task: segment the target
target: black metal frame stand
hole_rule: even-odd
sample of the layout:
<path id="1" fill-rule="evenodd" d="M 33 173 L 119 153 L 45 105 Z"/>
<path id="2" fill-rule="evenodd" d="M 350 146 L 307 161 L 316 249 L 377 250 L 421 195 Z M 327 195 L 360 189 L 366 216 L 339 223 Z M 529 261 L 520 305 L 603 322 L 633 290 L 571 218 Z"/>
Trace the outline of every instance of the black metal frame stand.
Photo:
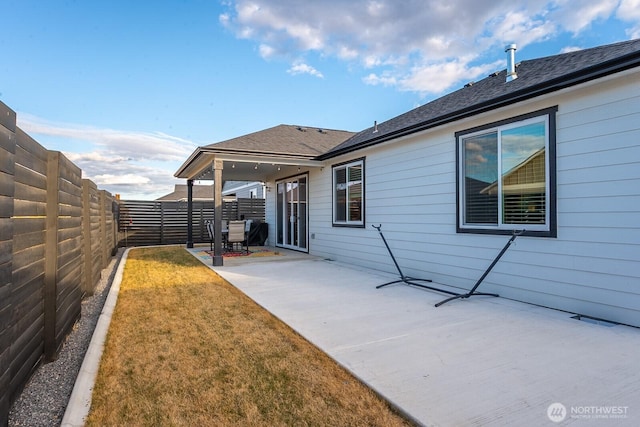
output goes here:
<path id="1" fill-rule="evenodd" d="M 378 226 L 372 225 L 379 233 L 388 251 L 399 274 L 400 275 L 400 279 L 395 280 L 376 286 L 376 290 L 385 286 L 397 283 L 404 283 L 408 285 L 424 288 L 448 294 L 453 295 L 458 295 L 457 293 L 446 290 L 441 289 L 426 285 L 417 283 L 414 281 L 429 282 L 433 281 L 429 279 L 422 279 L 405 276 L 395 258 L 381 230 L 381 224 Z"/>
<path id="2" fill-rule="evenodd" d="M 465 299 L 470 297 L 479 295 L 499 297 L 499 295 L 494 293 L 489 293 L 475 292 L 478 287 L 490 272 L 510 246 L 517 237 L 526 231 L 524 229 L 520 231 L 514 230 L 512 236 L 484 273 L 483 274 L 468 293 L 455 295 L 455 296 L 448 298 L 434 305 L 438 307 L 446 303 L 456 299 Z"/>

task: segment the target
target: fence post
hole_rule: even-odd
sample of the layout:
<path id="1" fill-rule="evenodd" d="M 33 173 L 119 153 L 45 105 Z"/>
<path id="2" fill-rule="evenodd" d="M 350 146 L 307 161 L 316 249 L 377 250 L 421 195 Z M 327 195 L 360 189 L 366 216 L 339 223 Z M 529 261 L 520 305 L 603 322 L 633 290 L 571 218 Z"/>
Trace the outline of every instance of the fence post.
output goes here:
<path id="1" fill-rule="evenodd" d="M 47 182 L 45 248 L 44 300 L 44 351 L 45 361 L 49 362 L 54 360 L 57 348 L 56 343 L 56 307 L 57 285 L 58 233 L 59 178 L 60 168 L 60 152 L 54 151 L 48 151 L 47 174 Z"/>
<path id="2" fill-rule="evenodd" d="M 111 203 L 112 207 L 112 229 L 113 239 L 112 246 L 111 250 L 113 255 L 115 255 L 119 244 L 118 240 L 119 234 L 120 209 L 119 207 L 120 203 L 119 198 L 115 198 L 117 199 L 112 199 Z"/>
<path id="3" fill-rule="evenodd" d="M 164 221 L 164 205 L 162 201 L 161 200 L 158 204 L 160 211 L 160 231 L 159 233 L 160 243 L 158 244 L 163 245 L 164 243 L 164 226 L 165 228 Z"/>
<path id="4" fill-rule="evenodd" d="M 83 250 L 82 254 L 83 258 L 82 283 L 81 288 L 84 294 L 91 295 L 93 287 L 92 285 L 91 250 L 91 224 L 90 193 L 90 181 L 87 179 L 82 179 L 82 224 L 83 246 Z"/>
<path id="5" fill-rule="evenodd" d="M 107 203 L 106 190 L 100 190 L 100 225 L 101 257 L 101 269 L 106 268 L 109 262 L 110 252 L 108 251 L 107 238 L 107 221 L 106 215 Z"/>

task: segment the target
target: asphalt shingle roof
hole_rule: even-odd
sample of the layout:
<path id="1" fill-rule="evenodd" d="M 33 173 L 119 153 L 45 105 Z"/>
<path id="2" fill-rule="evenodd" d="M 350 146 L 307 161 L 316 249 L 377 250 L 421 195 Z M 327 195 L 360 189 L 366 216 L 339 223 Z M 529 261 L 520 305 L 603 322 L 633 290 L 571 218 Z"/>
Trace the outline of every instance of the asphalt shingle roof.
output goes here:
<path id="1" fill-rule="evenodd" d="M 186 184 L 175 184 L 174 191 L 156 199 L 158 201 L 173 201 L 186 200 L 188 193 L 188 189 Z M 193 200 L 197 200 L 204 199 L 209 200 L 213 198 L 213 190 L 211 185 L 193 185 L 192 192 L 192 196 Z"/>
<path id="2" fill-rule="evenodd" d="M 277 126 L 231 139 L 206 146 L 217 150 L 251 152 L 259 153 L 296 155 L 305 156 L 312 158 L 330 150 L 352 136 L 355 132 L 282 124 Z"/>
<path id="3" fill-rule="evenodd" d="M 410 111 L 377 125 L 377 133 L 373 127 L 364 130 L 318 157 L 324 159 L 332 157 L 433 127 L 505 105 L 551 92 L 626 69 L 640 66 L 640 39 L 592 48 L 517 63 L 516 71 L 519 78 L 506 83 L 506 70 L 501 71 Z"/>

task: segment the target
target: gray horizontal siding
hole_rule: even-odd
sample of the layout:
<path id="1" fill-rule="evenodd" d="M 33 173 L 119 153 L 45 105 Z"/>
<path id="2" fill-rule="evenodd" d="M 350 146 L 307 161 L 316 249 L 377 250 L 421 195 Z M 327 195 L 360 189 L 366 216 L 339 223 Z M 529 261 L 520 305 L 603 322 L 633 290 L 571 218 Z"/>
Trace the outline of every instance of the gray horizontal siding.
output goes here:
<path id="1" fill-rule="evenodd" d="M 315 237 L 310 240 L 310 253 L 394 274 L 395 268 L 377 232 L 370 224 L 383 224 L 382 229 L 405 274 L 430 278 L 437 282 L 470 289 L 509 237 L 466 234 L 456 234 L 455 132 L 557 104 L 557 146 L 558 238 L 520 237 L 482 284 L 482 289 L 499 292 L 502 296 L 640 326 L 640 164 L 640 85 L 635 84 L 638 74 L 615 81 L 601 82 L 584 91 L 576 91 L 503 110 L 453 126 L 334 159 L 321 171 L 312 171 L 310 177 L 310 231 Z M 366 155 L 366 228 L 331 227 L 331 164 L 350 160 Z"/>

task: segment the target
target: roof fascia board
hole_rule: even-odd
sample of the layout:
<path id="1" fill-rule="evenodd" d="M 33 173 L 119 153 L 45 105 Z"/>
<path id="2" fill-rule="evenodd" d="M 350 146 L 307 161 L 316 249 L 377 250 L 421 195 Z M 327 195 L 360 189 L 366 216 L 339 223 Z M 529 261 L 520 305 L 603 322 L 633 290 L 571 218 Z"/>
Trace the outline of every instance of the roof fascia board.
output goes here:
<path id="1" fill-rule="evenodd" d="M 179 178 L 193 179 L 196 176 L 205 168 L 210 166 L 213 159 L 202 155 L 202 150 L 201 152 L 199 147 L 190 157 L 178 170 L 174 175 L 174 177 Z"/>
<path id="2" fill-rule="evenodd" d="M 174 177 L 181 178 L 186 178 L 185 174 L 187 173 L 187 170 L 191 168 L 193 163 L 199 155 L 202 147 L 197 147 L 191 154 L 183 163 L 179 168 L 174 174 Z"/>
<path id="3" fill-rule="evenodd" d="M 351 147 L 317 156 L 316 160 L 325 160 L 346 154 L 405 136 L 430 129 L 512 104 L 524 101 L 580 84 L 621 72 L 640 66 L 640 55 L 634 53 L 632 58 L 623 57 L 619 59 L 585 69 L 578 73 L 553 80 L 475 105 L 438 118 L 400 129 Z"/>
<path id="4" fill-rule="evenodd" d="M 295 158 L 310 159 L 316 156 L 313 154 L 308 154 L 292 153 L 273 151 L 265 151 L 247 150 L 231 148 L 203 147 L 198 147 L 204 152 L 225 155 L 232 155 L 234 154 L 246 156 L 272 156 L 288 158 Z"/>

